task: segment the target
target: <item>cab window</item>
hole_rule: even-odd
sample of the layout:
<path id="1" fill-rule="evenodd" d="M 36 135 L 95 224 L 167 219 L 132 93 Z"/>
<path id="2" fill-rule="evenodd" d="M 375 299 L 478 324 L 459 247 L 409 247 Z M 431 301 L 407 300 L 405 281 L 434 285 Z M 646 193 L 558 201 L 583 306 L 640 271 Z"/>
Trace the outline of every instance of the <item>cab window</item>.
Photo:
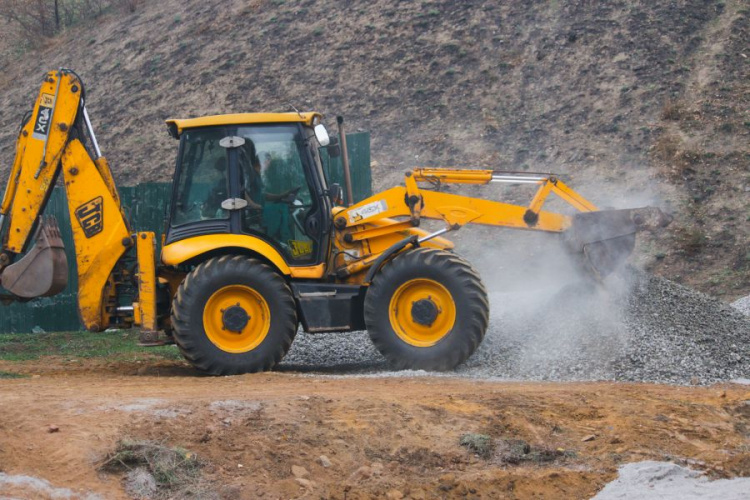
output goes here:
<path id="1" fill-rule="evenodd" d="M 244 232 L 260 233 L 275 244 L 290 262 L 303 263 L 313 260 L 317 253 L 317 234 L 310 234 L 306 228 L 307 218 L 314 209 L 314 198 L 308 184 L 303 161 L 305 147 L 298 125 L 276 125 L 239 127 L 237 134 L 246 141 L 239 149 L 238 162 L 242 197 L 249 203 L 242 213 L 242 227 Z"/>
<path id="2" fill-rule="evenodd" d="M 191 130 L 183 133 L 182 153 L 178 167 L 179 177 L 176 181 L 177 185 L 172 217 L 173 225 L 177 226 L 188 223 L 205 220 L 228 219 L 230 214 L 221 207 L 221 203 L 229 197 L 227 150 L 218 143 L 226 134 L 223 129 L 214 128 L 205 130 Z"/>

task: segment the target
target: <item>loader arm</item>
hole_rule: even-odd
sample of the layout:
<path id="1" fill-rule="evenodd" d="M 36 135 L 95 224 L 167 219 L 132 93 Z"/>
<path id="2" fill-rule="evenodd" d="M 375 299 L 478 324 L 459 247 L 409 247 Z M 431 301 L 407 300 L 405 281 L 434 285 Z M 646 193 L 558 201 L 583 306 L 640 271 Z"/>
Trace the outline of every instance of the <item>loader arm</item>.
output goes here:
<path id="1" fill-rule="evenodd" d="M 56 220 L 41 217 L 61 170 L 63 178 L 73 235 L 78 276 L 78 303 L 81 320 L 88 330 L 99 330 L 108 326 L 110 317 L 115 311 L 113 270 L 125 252 L 134 244 L 107 161 L 100 153 L 84 104 L 84 90 L 81 80 L 74 72 L 62 69 L 50 72 L 45 76 L 30 119 L 22 126 L 17 139 L 15 158 L 0 209 L 0 279 L 4 288 L 12 294 L 3 298 L 27 299 L 57 294 L 65 288 L 67 279 L 67 261 Z M 91 140 L 95 155 L 94 159 L 82 142 L 84 134 Z M 153 317 L 149 309 L 145 317 Z M 153 274 L 153 261 L 150 267 Z"/>
<path id="2" fill-rule="evenodd" d="M 408 226 L 417 227 L 422 218 L 441 220 L 446 223 L 446 229 L 439 231 L 435 235 L 459 228 L 467 224 L 478 224 L 516 229 L 562 233 L 569 250 L 584 257 L 586 267 L 598 278 L 606 276 L 627 258 L 632 251 L 638 226 L 642 224 L 649 209 L 609 210 L 599 211 L 596 206 L 565 184 L 553 174 L 464 169 L 418 168 L 405 174 L 405 185 L 388 189 L 336 214 L 335 224 L 342 237 L 338 244 L 346 251 L 346 244 L 365 243 L 376 235 L 381 236 L 391 227 L 394 233 L 405 234 L 406 225 L 403 219 L 408 217 Z M 506 183 L 515 185 L 532 184 L 539 185 L 528 206 L 524 206 L 442 192 L 442 184 L 479 184 Z M 407 240 L 399 240 L 391 248 L 370 253 L 338 270 L 339 276 L 348 276 L 372 266 L 382 265 L 382 257 L 404 248 Z M 573 215 L 567 215 L 541 210 L 551 194 L 556 195 L 580 213 Z M 431 183 L 432 189 L 420 189 L 419 183 Z M 416 244 L 427 241 L 429 237 L 415 238 Z M 377 230 L 371 227 L 377 223 Z"/>

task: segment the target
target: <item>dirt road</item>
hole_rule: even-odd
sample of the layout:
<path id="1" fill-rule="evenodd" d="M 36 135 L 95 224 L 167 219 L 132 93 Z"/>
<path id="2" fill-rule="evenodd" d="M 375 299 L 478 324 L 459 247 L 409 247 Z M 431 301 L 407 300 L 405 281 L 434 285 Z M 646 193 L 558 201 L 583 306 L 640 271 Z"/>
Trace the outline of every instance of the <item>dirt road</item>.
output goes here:
<path id="1" fill-rule="evenodd" d="M 0 369 L 24 373 L 31 378 L 0 380 L 0 470 L 8 475 L 29 475 L 81 494 L 95 493 L 104 498 L 127 498 L 122 473 L 98 472 L 97 466 L 122 438 L 150 440 L 184 448 L 202 458 L 202 484 L 220 498 L 407 498 L 588 498 L 614 477 L 619 464 L 647 459 L 670 460 L 706 470 L 716 477 L 749 476 L 750 468 L 750 387 L 738 385 L 694 387 L 601 383 L 533 383 L 483 382 L 446 378 L 333 378 L 285 373 L 276 373 L 220 378 L 199 377 L 181 362 L 111 363 L 101 360 L 74 361 L 46 358 L 36 361 L 0 363 Z M 491 448 L 477 452 L 458 444 L 467 433 L 491 436 Z M 23 497 L 23 487 L 5 485 L 4 493 Z"/>

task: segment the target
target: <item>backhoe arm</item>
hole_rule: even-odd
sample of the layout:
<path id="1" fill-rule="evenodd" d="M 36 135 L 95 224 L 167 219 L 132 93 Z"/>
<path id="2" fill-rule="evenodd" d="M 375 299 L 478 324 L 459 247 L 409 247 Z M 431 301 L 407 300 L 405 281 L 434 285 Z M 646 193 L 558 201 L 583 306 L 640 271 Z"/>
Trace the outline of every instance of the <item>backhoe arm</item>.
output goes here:
<path id="1" fill-rule="evenodd" d="M 11 256 L 23 252 L 29 245 L 38 216 L 44 209 L 54 186 L 59 170 L 60 161 L 78 113 L 82 90 L 80 82 L 74 74 L 67 73 L 60 77 L 55 72 L 46 74 L 30 118 L 20 129 L 16 145 L 16 154 L 0 209 L 0 229 L 5 226 L 2 241 L 2 254 L 5 258 L 0 258 L 0 267 L 7 265 Z"/>
<path id="2" fill-rule="evenodd" d="M 84 106 L 84 94 L 82 82 L 71 70 L 48 72 L 44 79 L 30 119 L 23 126 L 18 136 L 15 159 L 0 208 L 2 239 L 0 251 L 0 278 L 5 289 L 12 293 L 11 297 L 30 298 L 56 294 L 64 289 L 67 279 L 67 262 L 56 221 L 41 217 L 59 174 L 62 170 L 72 229 L 78 274 L 78 302 L 81 319 L 86 329 L 97 330 L 106 327 L 113 310 L 114 285 L 112 273 L 117 263 L 133 241 L 109 167 L 100 152 Z M 92 158 L 82 142 L 85 133 L 91 140 L 97 158 Z M 36 228 L 36 245 L 29 249 Z"/>

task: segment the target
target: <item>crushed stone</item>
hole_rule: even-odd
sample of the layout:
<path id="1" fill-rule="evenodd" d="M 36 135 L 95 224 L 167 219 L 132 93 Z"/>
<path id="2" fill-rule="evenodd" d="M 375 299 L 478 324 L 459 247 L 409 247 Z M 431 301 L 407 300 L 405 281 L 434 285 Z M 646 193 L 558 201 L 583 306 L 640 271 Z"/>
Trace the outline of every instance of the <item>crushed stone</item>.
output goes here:
<path id="1" fill-rule="evenodd" d="M 12 475 L 0 472 L 0 492 L 3 496 L 1 498 L 47 498 L 55 500 L 104 500 L 98 494 L 90 493 L 81 493 L 75 492 L 67 488 L 62 488 L 54 487 L 49 481 L 36 477 L 25 475 Z"/>
<path id="2" fill-rule="evenodd" d="M 603 287 L 586 284 L 570 284 L 554 289 L 490 293 L 491 317 L 486 337 L 473 356 L 449 375 L 482 379 L 568 381 L 606 380 L 682 384 L 707 384 L 750 378 L 750 319 L 728 304 L 668 280 L 632 270 Z M 372 344 L 366 332 L 331 334 L 298 334 L 291 350 L 278 369 L 285 371 L 297 371 L 321 374 L 390 376 L 395 375 L 428 375 L 428 372 L 393 372 Z"/>
<path id="3" fill-rule="evenodd" d="M 625 465 L 619 468 L 619 477 L 607 485 L 591 500 L 616 500 L 620 499 L 663 500 L 734 500 L 747 499 L 750 491 L 750 478 L 719 479 L 711 481 L 701 473 L 672 463 L 664 462 L 644 461 Z"/>
<path id="4" fill-rule="evenodd" d="M 750 317 L 750 295 L 749 295 L 735 301 L 731 305 L 738 310 L 744 314 Z"/>

